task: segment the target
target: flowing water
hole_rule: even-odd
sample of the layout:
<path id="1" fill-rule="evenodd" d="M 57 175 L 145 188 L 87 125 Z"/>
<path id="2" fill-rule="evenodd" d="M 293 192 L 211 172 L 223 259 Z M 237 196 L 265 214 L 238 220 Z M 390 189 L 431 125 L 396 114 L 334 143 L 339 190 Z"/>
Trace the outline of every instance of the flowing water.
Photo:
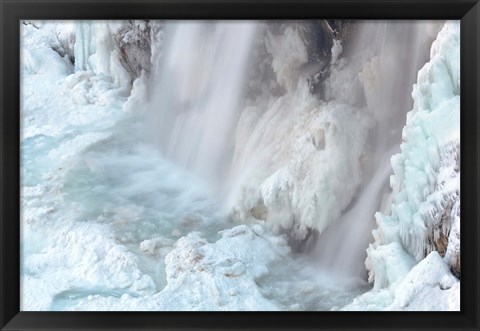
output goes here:
<path id="1" fill-rule="evenodd" d="M 224 179 L 224 174 L 228 166 L 233 142 L 235 124 L 239 114 L 239 98 L 242 93 L 251 48 L 257 25 L 249 21 L 207 22 L 186 22 L 168 23 L 166 27 L 166 54 L 154 64 L 156 75 L 153 82 L 155 95 L 151 103 L 154 129 L 160 148 L 168 158 L 196 174 L 218 190 Z"/>

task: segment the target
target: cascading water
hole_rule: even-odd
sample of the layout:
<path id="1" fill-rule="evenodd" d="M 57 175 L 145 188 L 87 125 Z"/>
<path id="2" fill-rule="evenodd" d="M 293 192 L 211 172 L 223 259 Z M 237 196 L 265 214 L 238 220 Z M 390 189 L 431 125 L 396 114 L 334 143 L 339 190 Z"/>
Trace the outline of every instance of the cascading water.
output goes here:
<path id="1" fill-rule="evenodd" d="M 346 66 L 336 68 L 332 60 L 330 77 L 325 83 L 325 99 L 335 102 L 348 102 L 356 107 L 363 102 L 376 123 L 370 135 L 363 165 L 363 179 L 358 192 L 351 203 L 337 220 L 331 220 L 331 225 L 317 240 L 311 254 L 322 269 L 349 277 L 366 279 L 365 262 L 367 246 L 372 239 L 371 232 L 374 227 L 374 216 L 388 192 L 388 179 L 391 173 L 390 158 L 398 149 L 406 114 L 411 109 L 412 101 L 410 95 L 418 71 L 428 58 L 429 47 L 435 36 L 437 24 L 430 22 L 391 22 L 359 22 L 351 43 L 345 50 Z M 233 148 L 242 149 L 246 141 L 236 141 L 234 134 L 241 111 L 239 106 L 248 68 L 254 36 L 258 29 L 256 24 L 248 22 L 184 22 L 165 24 L 165 52 L 154 64 L 153 73 L 154 94 L 151 101 L 150 121 L 155 133 L 155 137 L 165 156 L 194 173 L 217 192 L 232 194 L 232 189 L 221 185 L 235 185 L 235 179 L 228 178 Z M 357 95 L 345 87 L 351 78 L 359 79 L 362 90 Z"/>
<path id="2" fill-rule="evenodd" d="M 186 22 L 178 23 L 168 22 L 165 28 L 165 52 L 154 64 L 153 91 L 149 121 L 155 132 L 155 138 L 166 157 L 193 172 L 217 192 L 229 193 L 229 188 L 221 186 L 225 183 L 232 183 L 232 179 L 227 177 L 234 145 L 243 142 L 235 141 L 234 133 L 240 113 L 239 106 L 255 33 L 259 30 L 254 22 Z M 365 269 L 363 265 L 366 255 L 365 250 L 371 240 L 371 231 L 374 226 L 374 215 L 388 189 L 388 178 L 390 174 L 390 158 L 398 148 L 401 138 L 400 134 L 404 124 L 406 112 L 410 110 L 412 103 L 410 93 L 418 71 L 428 58 L 429 46 L 435 35 L 436 25 L 431 22 L 359 22 L 351 44 L 346 50 L 347 65 L 338 71 L 332 67 L 331 77 L 325 85 L 326 99 L 343 101 L 345 94 L 353 92 L 345 90 L 346 78 L 359 77 L 363 89 L 360 99 L 346 96 L 355 105 L 365 101 L 367 111 L 372 114 L 376 124 L 370 138 L 364 170 L 364 177 L 358 194 L 342 216 L 330 226 L 326 232 L 320 236 L 313 251 L 321 266 L 351 276 L 365 278 Z"/>
<path id="3" fill-rule="evenodd" d="M 391 169 L 390 158 L 394 152 L 393 149 L 390 153 L 386 153 L 383 161 L 378 164 L 378 168 L 361 192 L 351 208 L 342 215 L 340 219 L 319 236 L 315 251 L 320 262 L 321 267 L 341 275 L 348 276 L 359 276 L 366 279 L 366 272 L 364 264 L 366 253 L 364 249 L 371 240 L 371 231 L 374 225 L 373 216 L 381 207 L 382 199 L 388 188 L 388 179 L 392 172 Z"/>
<path id="4" fill-rule="evenodd" d="M 382 203 L 389 191 L 389 183 L 388 179 L 391 174 L 390 158 L 398 151 L 401 140 L 401 132 L 405 122 L 407 112 L 411 109 L 413 101 L 410 95 L 419 70 L 428 59 L 430 46 L 440 25 L 430 22 L 393 22 L 376 22 L 360 23 L 358 33 L 354 38 L 355 42 L 348 54 L 352 59 L 366 49 L 370 52 L 361 64 L 361 77 L 368 111 L 372 113 L 377 122 L 370 139 L 370 150 L 364 171 L 364 179 L 360 189 L 354 200 L 337 222 L 335 222 L 319 237 L 313 253 L 321 266 L 348 277 L 358 277 L 366 279 L 365 261 L 368 244 L 373 240 L 371 233 L 375 225 L 374 214 L 382 208 Z"/>
<path id="5" fill-rule="evenodd" d="M 164 54 L 154 65 L 155 74 L 154 78 L 155 94 L 151 103 L 152 107 L 151 118 L 158 143 L 167 157 L 195 173 L 216 190 L 220 188 L 232 148 L 234 127 L 239 110 L 239 98 L 241 94 L 251 47 L 257 24 L 250 22 L 203 22 L 170 22 L 166 24 L 165 34 L 167 37 Z"/>

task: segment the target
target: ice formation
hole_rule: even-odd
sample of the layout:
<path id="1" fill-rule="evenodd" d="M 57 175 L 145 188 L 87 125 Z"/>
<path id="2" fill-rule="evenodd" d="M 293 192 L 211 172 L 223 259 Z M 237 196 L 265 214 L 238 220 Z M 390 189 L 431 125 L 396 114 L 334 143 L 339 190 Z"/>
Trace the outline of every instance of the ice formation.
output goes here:
<path id="1" fill-rule="evenodd" d="M 22 26 L 21 71 L 22 82 L 21 129 L 22 175 L 21 310 L 458 310 L 460 280 L 459 111 L 459 22 L 447 22 L 432 45 L 429 62 L 420 70 L 412 93 L 414 104 L 404 128 L 405 107 L 410 103 L 411 84 L 437 31 L 438 23 L 367 23 L 354 34 L 338 31 L 331 22 L 277 24 L 261 22 L 168 22 L 128 21 L 23 22 Z M 366 272 L 363 263 L 375 212 L 377 225 L 366 263 L 373 289 L 360 279 L 337 277 L 348 268 L 348 276 Z M 399 81 L 389 78 L 391 65 L 403 66 Z M 396 50 L 416 46 L 415 58 L 405 58 Z M 402 151 L 389 160 L 397 147 L 403 127 Z M 390 195 L 386 183 L 392 170 Z M 306 246 L 317 239 L 315 249 Z"/>
<path id="2" fill-rule="evenodd" d="M 460 227 L 460 166 L 459 162 L 460 96 L 460 58 L 459 54 L 460 30 L 460 22 L 448 22 L 441 31 L 431 48 L 430 61 L 419 71 L 418 80 L 413 89 L 414 108 L 408 113 L 401 146 L 401 152 L 392 158 L 392 165 L 394 174 L 391 178 L 392 196 L 391 213 L 376 213 L 378 227 L 374 232 L 375 242 L 367 249 L 368 257 L 366 263 L 369 273 L 369 278 L 374 284 L 375 289 L 401 287 L 406 278 L 422 278 L 418 272 L 419 266 L 412 269 L 415 264 L 434 264 L 449 280 L 453 277 L 445 266 L 449 266 L 455 274 L 460 275 L 460 257 L 459 253 Z M 459 309 L 459 286 L 455 286 L 448 296 L 456 301 L 455 309 Z M 450 300 L 435 305 L 439 309 L 451 309 Z M 439 283 L 430 283 L 434 291 Z M 440 259 L 438 254 L 445 257 Z M 427 255 L 428 262 L 424 262 Z"/>

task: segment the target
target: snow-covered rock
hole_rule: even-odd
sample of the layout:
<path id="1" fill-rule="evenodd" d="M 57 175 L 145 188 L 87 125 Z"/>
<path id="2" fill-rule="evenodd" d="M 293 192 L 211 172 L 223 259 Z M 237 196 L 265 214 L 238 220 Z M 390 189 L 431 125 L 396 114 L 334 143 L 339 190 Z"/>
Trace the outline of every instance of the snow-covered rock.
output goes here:
<path id="1" fill-rule="evenodd" d="M 290 251 L 285 238 L 270 235 L 259 225 L 251 227 L 242 225 L 222 232 L 222 239 L 210 244 L 197 233 L 191 233 L 177 242 L 174 250 L 168 254 L 165 260 L 166 265 L 167 285 L 163 291 L 157 295 L 158 304 L 168 310 L 279 310 L 280 308 L 264 297 L 255 281 L 269 272 L 269 264 L 285 256 Z"/>
<path id="2" fill-rule="evenodd" d="M 410 271 L 400 278 L 390 288 L 384 289 L 374 289 L 354 299 L 352 303 L 341 309 L 343 310 L 380 310 L 395 311 L 399 310 L 406 311 L 456 311 L 460 310 L 460 281 L 450 272 L 449 267 L 437 252 L 433 251 L 424 259 L 414 266 Z"/>
<path id="3" fill-rule="evenodd" d="M 248 226 L 242 225 L 222 232 L 222 238 L 212 243 L 201 237 L 199 233 L 193 232 L 179 239 L 174 248 L 165 258 L 167 285 L 157 293 L 148 292 L 151 288 L 146 278 L 139 280 L 131 286 L 125 284 L 128 290 L 122 290 L 115 294 L 113 288 L 111 292 L 105 291 L 105 295 L 97 294 L 75 298 L 74 303 L 67 306 L 67 310 L 105 310 L 108 306 L 108 310 L 148 310 L 163 311 L 208 310 L 212 311 L 225 310 L 281 310 L 282 308 L 264 297 L 256 281 L 269 272 L 269 265 L 279 261 L 288 254 L 289 248 L 285 239 L 268 233 L 259 225 Z M 126 282 L 135 277 L 135 269 L 126 268 L 130 262 L 126 259 L 125 264 L 115 267 L 123 270 L 113 278 L 117 284 L 117 277 L 131 271 L 131 276 Z M 94 268 L 87 275 L 96 273 Z M 37 305 L 41 310 L 46 308 Z M 36 284 L 29 280 L 28 284 Z M 51 293 L 59 289 L 51 289 Z M 89 258 L 89 253 L 84 258 Z"/>

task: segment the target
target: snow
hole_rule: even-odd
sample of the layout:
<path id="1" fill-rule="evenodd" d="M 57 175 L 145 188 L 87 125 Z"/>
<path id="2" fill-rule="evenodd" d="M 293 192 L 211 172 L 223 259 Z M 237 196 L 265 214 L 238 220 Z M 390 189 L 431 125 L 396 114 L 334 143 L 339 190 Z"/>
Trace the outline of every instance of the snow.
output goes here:
<path id="1" fill-rule="evenodd" d="M 268 264 L 285 256 L 289 251 L 286 241 L 276 236 L 267 235 L 260 226 L 253 227 L 241 226 L 224 231 L 221 239 L 213 243 L 209 243 L 196 232 L 192 232 L 178 240 L 165 258 L 166 286 L 158 293 L 153 280 L 142 272 L 136 257 L 114 241 L 105 237 L 107 230 L 95 224 L 64 229 L 60 235 L 68 237 L 63 240 L 66 246 L 60 251 L 58 247 L 45 250 L 43 257 L 33 254 L 27 262 L 28 272 L 38 274 L 45 268 L 48 260 L 48 269 L 43 273 L 41 278 L 26 276 L 22 280 L 26 286 L 23 291 L 28 291 L 27 301 L 21 304 L 29 310 L 43 310 L 55 308 L 51 301 L 82 288 L 104 288 L 105 294 L 96 294 L 77 296 L 73 302 L 62 309 L 70 310 L 257 310 L 279 310 L 280 308 L 262 296 L 255 280 L 268 272 Z M 163 242 L 171 247 L 171 240 Z M 55 282 L 45 282 L 49 279 L 56 280 Z M 74 262 L 65 264 L 64 260 Z M 53 261 L 57 261 L 57 265 L 52 265 Z M 141 245 L 145 247 L 145 240 Z"/>
<path id="2" fill-rule="evenodd" d="M 22 306 L 28 310 L 46 310 L 51 309 L 52 301 L 62 293 L 77 288 L 109 288 L 113 286 L 120 289 L 131 288 L 138 293 L 151 293 L 156 288 L 152 279 L 141 272 L 134 256 L 124 248 L 116 243 L 111 237 L 104 235 L 108 232 L 103 225 L 83 223 L 63 227 L 54 233 L 49 233 L 49 245 L 37 254 L 31 254 L 24 260 L 26 274 L 22 278 L 22 291 L 29 294 L 22 296 Z"/>
<path id="3" fill-rule="evenodd" d="M 209 244 L 196 233 L 191 233 L 177 242 L 176 247 L 165 259 L 168 286 L 160 293 L 160 304 L 165 309 L 172 309 L 172 302 L 176 302 L 175 306 L 190 310 L 279 310 L 279 308 L 263 297 L 254 280 L 268 273 L 268 264 L 290 252 L 286 240 L 273 236 L 268 236 L 260 226 L 248 227 L 243 225 L 222 232 L 222 238 L 213 244 Z"/>
<path id="4" fill-rule="evenodd" d="M 433 251 L 425 258 L 417 264 L 413 266 L 410 271 L 397 279 L 395 285 L 388 289 L 374 289 L 354 299 L 352 303 L 341 309 L 344 310 L 373 310 L 396 311 L 460 311 L 460 282 L 450 271 L 448 266 L 437 252 Z"/>
<path id="5" fill-rule="evenodd" d="M 451 273 L 448 266 L 436 251 L 429 254 L 426 258 L 412 268 L 411 272 L 397 285 L 394 291 L 394 302 L 385 310 L 409 310 L 413 311 L 424 310 L 436 311 L 441 310 L 460 310 L 460 281 L 455 277 Z M 431 298 L 435 298 L 433 303 Z"/>

